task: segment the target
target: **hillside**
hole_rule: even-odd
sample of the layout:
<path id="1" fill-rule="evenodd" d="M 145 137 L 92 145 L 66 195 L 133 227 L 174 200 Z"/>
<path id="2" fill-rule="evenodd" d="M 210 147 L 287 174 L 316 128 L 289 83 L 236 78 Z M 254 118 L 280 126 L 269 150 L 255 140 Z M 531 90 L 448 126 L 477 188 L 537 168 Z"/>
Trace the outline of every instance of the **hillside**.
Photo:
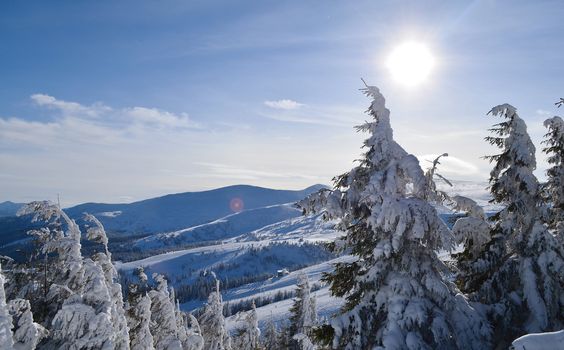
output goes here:
<path id="1" fill-rule="evenodd" d="M 146 234 L 168 232 L 203 224 L 223 217 L 238 211 L 294 202 L 319 189 L 323 185 L 315 185 L 302 190 L 295 191 L 289 190 L 278 190 L 245 185 L 236 185 L 207 191 L 172 194 L 128 204 L 108 204 L 86 203 L 65 210 L 72 217 L 80 217 L 83 212 L 88 212 L 98 217 L 110 234 Z"/>

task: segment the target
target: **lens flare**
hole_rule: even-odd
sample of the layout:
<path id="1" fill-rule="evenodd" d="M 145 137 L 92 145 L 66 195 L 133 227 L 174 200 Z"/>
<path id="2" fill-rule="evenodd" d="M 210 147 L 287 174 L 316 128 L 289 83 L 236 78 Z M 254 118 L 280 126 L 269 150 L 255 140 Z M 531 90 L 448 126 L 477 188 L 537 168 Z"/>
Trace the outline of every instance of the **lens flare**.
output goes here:
<path id="1" fill-rule="evenodd" d="M 244 203 L 242 199 L 237 197 L 230 200 L 230 208 L 233 212 L 237 213 L 242 211 L 244 208 Z"/>

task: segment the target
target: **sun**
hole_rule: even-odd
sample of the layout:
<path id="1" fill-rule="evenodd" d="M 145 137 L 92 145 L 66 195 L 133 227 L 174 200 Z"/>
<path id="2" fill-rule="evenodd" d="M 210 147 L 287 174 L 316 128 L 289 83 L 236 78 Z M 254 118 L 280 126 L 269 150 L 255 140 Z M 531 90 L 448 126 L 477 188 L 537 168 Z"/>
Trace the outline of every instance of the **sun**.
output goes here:
<path id="1" fill-rule="evenodd" d="M 434 59 L 429 49 L 424 44 L 415 42 L 406 42 L 394 48 L 387 60 L 387 66 L 391 73 L 394 80 L 406 86 L 411 87 L 418 85 L 426 80 L 434 67 Z"/>

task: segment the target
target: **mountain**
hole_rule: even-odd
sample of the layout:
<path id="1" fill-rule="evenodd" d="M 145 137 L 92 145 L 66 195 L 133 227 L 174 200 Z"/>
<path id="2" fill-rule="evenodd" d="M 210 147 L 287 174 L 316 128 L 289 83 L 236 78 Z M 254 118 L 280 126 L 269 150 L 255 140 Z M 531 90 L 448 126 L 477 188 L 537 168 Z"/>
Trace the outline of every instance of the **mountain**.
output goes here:
<path id="1" fill-rule="evenodd" d="M 220 219 L 207 223 L 172 232 L 153 235 L 135 241 L 132 246 L 145 249 L 151 249 L 169 247 L 177 247 L 191 243 L 210 241 L 215 241 L 229 238 L 253 231 L 262 227 L 295 217 L 301 216 L 302 211 L 294 207 L 292 203 L 275 205 L 254 209 L 245 210 L 234 214 L 231 214 Z"/>
<path id="2" fill-rule="evenodd" d="M 24 205 L 21 203 L 15 203 L 10 201 L 7 201 L 0 203 L 0 217 L 15 216 L 19 208 L 20 208 Z"/>
<path id="3" fill-rule="evenodd" d="M 142 251 L 145 256 L 152 253 L 154 249 L 182 249 L 176 245 L 202 244 L 201 242 L 224 239 L 246 233 L 270 224 L 299 216 L 302 213 L 290 204 L 299 200 L 325 186 L 315 185 L 299 191 L 269 189 L 245 185 L 237 185 L 207 191 L 172 194 L 127 204 L 86 203 L 65 209 L 68 215 L 76 220 L 81 226 L 85 224 L 81 219 L 85 211 L 96 216 L 104 225 L 110 237 L 110 244 L 115 258 L 124 258 L 133 250 Z M 41 223 L 31 223 L 31 217 L 14 217 L 21 204 L 5 202 L 0 204 L 0 212 L 7 215 L 0 218 L 0 253 L 15 258 L 22 258 L 23 254 L 17 253 L 29 248 L 28 230 L 41 226 Z M 88 252 L 90 244 L 85 240 L 82 247 Z M 144 236 L 146 240 L 133 240 Z"/>
<path id="4" fill-rule="evenodd" d="M 110 204 L 88 203 L 69 208 L 64 210 L 72 217 L 79 218 L 85 211 L 98 217 L 109 233 L 120 234 L 146 234 L 171 232 L 207 223 L 245 209 L 253 209 L 275 205 L 295 202 L 325 186 L 315 185 L 299 191 L 270 189 L 245 185 L 236 185 L 207 191 L 172 194 L 128 204 Z"/>

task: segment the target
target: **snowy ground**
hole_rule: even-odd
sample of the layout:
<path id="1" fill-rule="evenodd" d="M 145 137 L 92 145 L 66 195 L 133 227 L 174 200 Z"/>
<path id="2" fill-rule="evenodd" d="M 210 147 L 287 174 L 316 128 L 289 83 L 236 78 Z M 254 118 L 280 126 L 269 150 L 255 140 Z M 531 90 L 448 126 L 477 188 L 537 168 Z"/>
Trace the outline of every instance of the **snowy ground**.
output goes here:
<path id="1" fill-rule="evenodd" d="M 300 273 L 306 273 L 315 289 L 320 317 L 329 316 L 340 308 L 342 300 L 330 296 L 329 289 L 320 280 L 323 273 L 331 271 L 333 263 L 353 258 L 349 256 L 334 258 L 327 256 L 316 256 L 320 252 L 309 249 L 307 243 L 332 241 L 343 233 L 333 230 L 334 222 L 325 222 L 319 216 L 307 217 L 300 216 L 298 211 L 289 204 L 283 204 L 248 210 L 213 221 L 209 223 L 158 235 L 136 241 L 135 245 L 143 249 L 158 247 L 174 248 L 176 244 L 206 240 L 216 240 L 222 243 L 200 247 L 180 250 L 126 263 L 117 263 L 117 268 L 127 275 L 141 265 L 149 272 L 164 273 L 174 286 L 191 283 L 206 271 L 214 271 L 220 276 L 234 278 L 265 275 L 264 279 L 258 280 L 222 290 L 224 302 L 230 305 L 247 304 L 254 300 L 273 298 L 277 295 L 288 294 L 294 290 L 297 278 Z M 471 197 L 490 210 L 496 209 L 488 206 L 489 197 L 486 190 L 487 183 L 463 182 L 455 182 L 455 187 L 443 188 L 453 195 L 458 194 Z M 289 298 L 257 307 L 261 326 L 271 318 L 276 323 L 281 323 L 288 319 L 288 310 L 293 300 Z M 199 308 L 205 303 L 205 299 L 194 299 L 182 303 L 181 308 L 188 311 Z M 297 270 L 285 276 L 276 277 L 276 270 L 290 266 L 299 266 Z M 236 315 L 227 318 L 229 329 L 236 328 Z M 451 215 L 445 207 L 438 210 L 445 221 Z M 451 255 L 447 252 L 438 252 L 441 259 L 448 260 Z"/>

